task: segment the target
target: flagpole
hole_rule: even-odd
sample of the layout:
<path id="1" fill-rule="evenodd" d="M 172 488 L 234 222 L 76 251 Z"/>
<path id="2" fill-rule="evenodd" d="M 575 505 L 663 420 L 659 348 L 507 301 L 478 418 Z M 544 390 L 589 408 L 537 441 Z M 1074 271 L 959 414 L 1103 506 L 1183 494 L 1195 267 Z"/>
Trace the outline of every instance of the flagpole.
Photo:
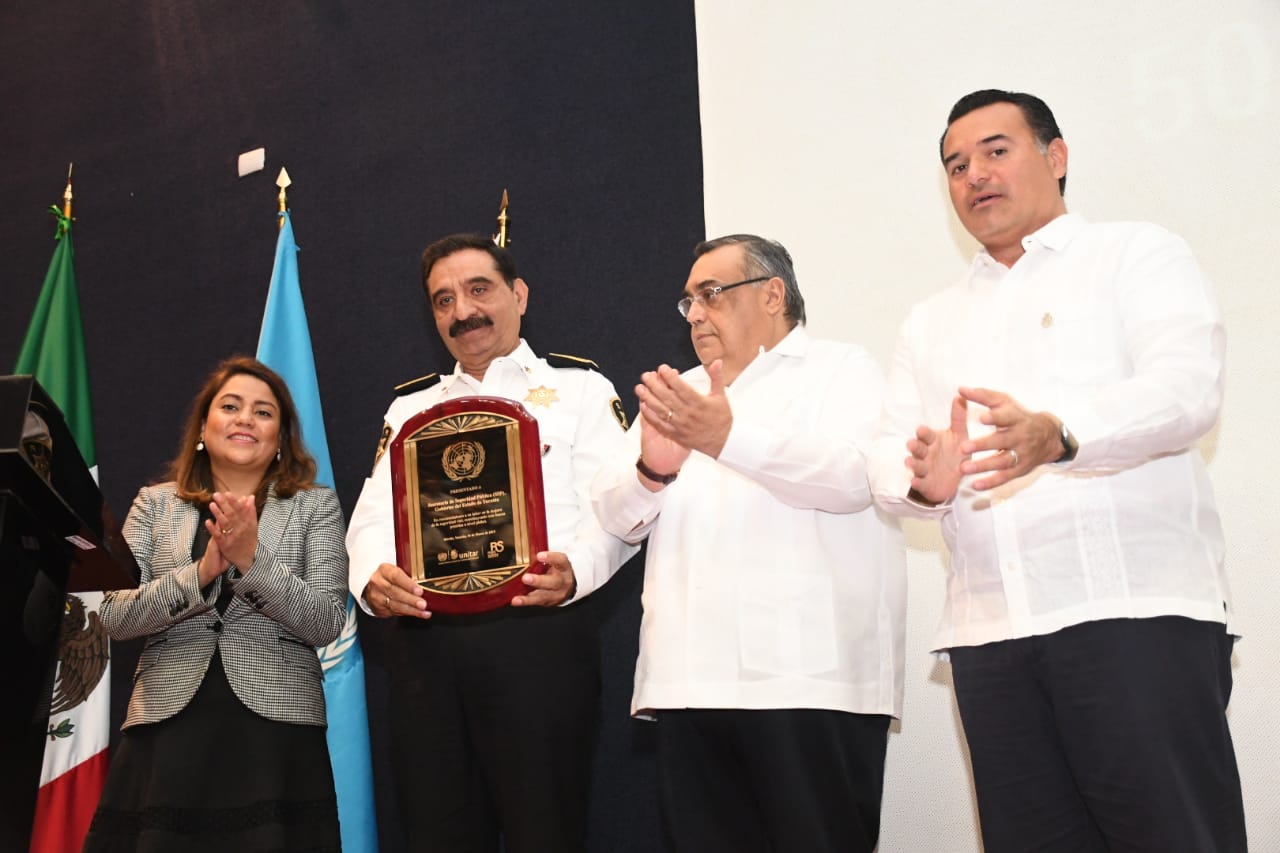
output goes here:
<path id="1" fill-rule="evenodd" d="M 499 213 L 497 218 L 498 228 L 498 233 L 492 236 L 494 242 L 498 247 L 505 248 L 509 245 L 508 228 L 509 223 L 508 208 L 508 196 L 507 189 L 504 187 Z"/>
<path id="2" fill-rule="evenodd" d="M 67 177 L 67 181 L 63 196 L 63 214 L 68 222 L 72 219 L 73 203 L 72 180 L 73 163 L 69 163 Z"/>
<path id="3" fill-rule="evenodd" d="M 277 197 L 278 205 L 278 230 L 283 229 L 284 221 L 284 215 L 287 211 L 287 189 L 291 184 L 291 180 L 286 169 L 282 167 L 277 177 L 276 184 L 279 188 L 279 192 Z"/>

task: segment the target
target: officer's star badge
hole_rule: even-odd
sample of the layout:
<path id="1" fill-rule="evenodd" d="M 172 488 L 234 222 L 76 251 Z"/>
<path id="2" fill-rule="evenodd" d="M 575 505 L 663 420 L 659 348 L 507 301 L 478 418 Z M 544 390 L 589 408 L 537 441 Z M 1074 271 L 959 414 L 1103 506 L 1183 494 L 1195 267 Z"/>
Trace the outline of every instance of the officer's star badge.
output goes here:
<path id="1" fill-rule="evenodd" d="M 540 386 L 530 390 L 524 401 L 529 403 L 533 406 L 543 406 L 550 409 L 552 403 L 559 402 L 556 390 L 548 388 L 544 386 Z"/>

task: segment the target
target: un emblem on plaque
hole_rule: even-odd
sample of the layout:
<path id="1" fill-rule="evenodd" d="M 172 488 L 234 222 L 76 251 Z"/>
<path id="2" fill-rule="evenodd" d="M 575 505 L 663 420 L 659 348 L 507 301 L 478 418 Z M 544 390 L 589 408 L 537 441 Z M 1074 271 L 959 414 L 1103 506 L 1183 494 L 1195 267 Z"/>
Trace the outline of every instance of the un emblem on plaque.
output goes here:
<path id="1" fill-rule="evenodd" d="M 537 422 L 520 403 L 502 398 L 474 396 L 445 401 L 408 419 L 390 445 L 398 564 L 424 589 L 428 610 L 445 613 L 472 613 L 499 608 L 527 590 L 519 576 L 546 570 L 534 557 L 547 547 L 540 442 Z"/>
<path id="2" fill-rule="evenodd" d="M 445 449 L 441 461 L 444 472 L 449 478 L 455 481 L 462 481 L 476 477 L 482 471 L 484 466 L 485 454 L 483 445 L 475 441 L 461 441 L 448 445 Z"/>

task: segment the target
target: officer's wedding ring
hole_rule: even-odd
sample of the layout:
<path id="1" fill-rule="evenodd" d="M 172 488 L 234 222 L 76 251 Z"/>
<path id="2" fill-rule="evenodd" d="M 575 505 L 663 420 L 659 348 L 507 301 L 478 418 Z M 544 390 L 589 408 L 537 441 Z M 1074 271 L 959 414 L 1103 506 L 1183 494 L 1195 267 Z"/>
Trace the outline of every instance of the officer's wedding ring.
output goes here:
<path id="1" fill-rule="evenodd" d="M 1018 467 L 1020 460 L 1018 453 L 1015 449 L 1009 449 L 1009 453 L 1013 460 L 1013 465 L 1009 467 Z"/>
<path id="2" fill-rule="evenodd" d="M 391 600 L 389 595 L 384 594 L 386 608 L 389 610 L 391 609 Z"/>

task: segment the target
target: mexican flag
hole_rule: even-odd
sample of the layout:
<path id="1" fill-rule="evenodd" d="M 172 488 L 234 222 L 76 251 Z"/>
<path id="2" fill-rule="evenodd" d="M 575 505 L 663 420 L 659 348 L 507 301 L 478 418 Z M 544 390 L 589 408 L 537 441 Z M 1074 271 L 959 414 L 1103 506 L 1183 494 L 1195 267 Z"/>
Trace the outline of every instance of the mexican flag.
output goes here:
<path id="1" fill-rule="evenodd" d="M 73 853 L 80 850 L 105 783 L 108 762 L 110 673 L 106 639 L 96 616 L 102 593 L 81 593 L 67 597 L 42 773 L 31 840 L 30 853 Z M 55 207 L 50 209 L 58 218 L 56 247 L 15 367 L 16 374 L 33 374 L 63 412 L 67 424 L 84 459 L 96 479 L 97 471 L 89 385 L 78 294 L 75 277 L 70 215 Z M 73 667 L 67 655 L 76 655 Z"/>

